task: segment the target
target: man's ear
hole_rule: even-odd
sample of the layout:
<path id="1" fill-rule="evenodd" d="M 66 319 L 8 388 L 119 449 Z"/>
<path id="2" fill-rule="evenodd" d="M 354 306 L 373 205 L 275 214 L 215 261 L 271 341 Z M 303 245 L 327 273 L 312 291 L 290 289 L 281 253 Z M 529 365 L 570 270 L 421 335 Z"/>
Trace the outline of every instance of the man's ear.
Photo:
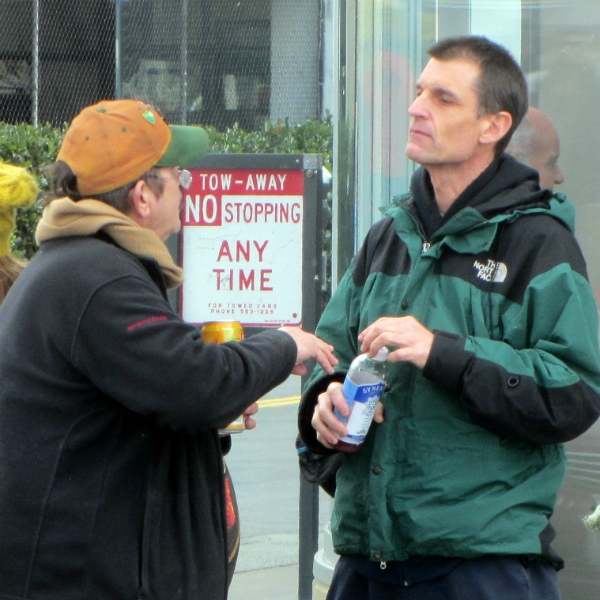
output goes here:
<path id="1" fill-rule="evenodd" d="M 152 206 L 151 201 L 155 198 L 154 194 L 148 185 L 144 180 L 138 180 L 130 192 L 131 202 L 131 211 L 135 220 L 136 217 L 142 220 L 146 219 L 150 215 Z"/>
<path id="2" fill-rule="evenodd" d="M 481 134 L 480 141 L 484 144 L 494 144 L 504 137 L 509 130 L 512 124 L 512 116 L 506 111 L 500 111 L 500 112 L 488 115 L 485 116 L 486 124 Z"/>

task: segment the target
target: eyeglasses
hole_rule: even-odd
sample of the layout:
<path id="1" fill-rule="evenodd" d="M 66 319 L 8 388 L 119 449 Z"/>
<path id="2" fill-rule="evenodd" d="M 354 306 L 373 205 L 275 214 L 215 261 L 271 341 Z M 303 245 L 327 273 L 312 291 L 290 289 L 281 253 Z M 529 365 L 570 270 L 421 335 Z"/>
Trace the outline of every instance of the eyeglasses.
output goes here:
<path id="1" fill-rule="evenodd" d="M 179 170 L 179 182 L 181 186 L 182 187 L 187 190 L 191 187 L 192 181 L 192 174 L 187 170 Z"/>
<path id="2" fill-rule="evenodd" d="M 191 187 L 192 179 L 192 174 L 187 170 L 182 169 L 178 169 L 178 178 L 153 174 L 147 176 L 162 179 L 172 179 L 179 182 L 179 185 L 183 188 L 187 190 Z"/>

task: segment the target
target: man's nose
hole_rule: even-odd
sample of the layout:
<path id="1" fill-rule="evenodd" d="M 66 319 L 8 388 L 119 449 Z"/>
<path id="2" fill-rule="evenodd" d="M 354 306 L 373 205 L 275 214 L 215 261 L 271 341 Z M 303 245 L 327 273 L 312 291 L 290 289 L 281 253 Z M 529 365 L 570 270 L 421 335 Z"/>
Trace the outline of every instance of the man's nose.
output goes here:
<path id="1" fill-rule="evenodd" d="M 408 112 L 409 116 L 414 117 L 421 117 L 425 115 L 426 110 L 425 105 L 425 101 L 422 95 L 418 95 L 414 100 L 410 107 L 409 106 Z"/>
<path id="2" fill-rule="evenodd" d="M 563 183 L 564 181 L 564 177 L 562 171 L 559 166 L 556 166 L 554 170 L 554 183 L 555 185 L 559 185 Z"/>

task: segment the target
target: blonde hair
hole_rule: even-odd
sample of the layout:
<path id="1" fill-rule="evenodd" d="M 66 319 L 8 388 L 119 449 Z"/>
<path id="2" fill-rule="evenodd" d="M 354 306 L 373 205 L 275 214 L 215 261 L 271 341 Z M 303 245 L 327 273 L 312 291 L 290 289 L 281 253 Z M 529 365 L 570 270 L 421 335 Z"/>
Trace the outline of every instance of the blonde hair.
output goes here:
<path id="1" fill-rule="evenodd" d="M 30 206 L 36 198 L 38 193 L 38 186 L 32 175 L 24 168 L 2 163 L 0 163 L 0 257 L 8 255 L 10 251 L 10 238 L 15 228 L 16 222 L 16 209 Z"/>
<path id="2" fill-rule="evenodd" d="M 0 303 L 1 305 L 9 290 L 26 265 L 25 261 L 20 260 L 10 252 L 10 238 L 15 228 L 16 222 L 16 208 L 24 208 L 32 204 L 38 194 L 38 186 L 32 175 L 24 168 L 2 163 L 0 163 Z"/>

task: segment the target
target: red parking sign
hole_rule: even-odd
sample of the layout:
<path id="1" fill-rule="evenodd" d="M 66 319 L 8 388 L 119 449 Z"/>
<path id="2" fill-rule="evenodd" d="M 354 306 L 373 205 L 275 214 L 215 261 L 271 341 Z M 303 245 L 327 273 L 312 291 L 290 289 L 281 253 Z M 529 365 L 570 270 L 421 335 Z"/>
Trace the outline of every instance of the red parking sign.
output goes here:
<path id="1" fill-rule="evenodd" d="M 259 169 L 198 169 L 193 171 L 192 187 L 186 191 L 182 208 L 182 251 L 185 280 L 182 291 L 182 315 L 188 321 L 199 324 L 210 320 L 236 320 L 248 325 L 300 324 L 302 317 L 302 262 L 304 191 L 304 170 Z"/>

